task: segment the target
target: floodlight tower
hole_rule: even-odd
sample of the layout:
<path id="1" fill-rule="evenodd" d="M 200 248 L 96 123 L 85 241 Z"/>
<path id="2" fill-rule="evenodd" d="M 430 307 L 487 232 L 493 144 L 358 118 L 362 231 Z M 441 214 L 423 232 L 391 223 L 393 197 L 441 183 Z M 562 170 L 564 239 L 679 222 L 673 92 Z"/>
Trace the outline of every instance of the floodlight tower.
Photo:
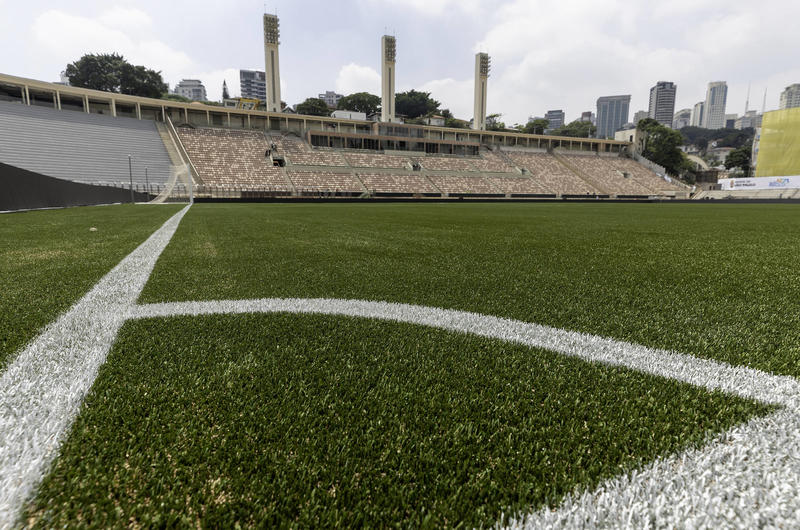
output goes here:
<path id="1" fill-rule="evenodd" d="M 478 130 L 486 130 L 486 124 L 487 83 L 489 75 L 490 65 L 489 54 L 480 52 L 475 55 L 475 70 L 474 103 L 473 129 Z"/>
<path id="2" fill-rule="evenodd" d="M 395 116 L 395 69 L 396 47 L 396 40 L 394 36 L 384 35 L 381 40 L 382 78 L 381 122 L 390 122 L 394 120 Z"/>
<path id="3" fill-rule="evenodd" d="M 281 102 L 280 81 L 278 48 L 279 42 L 279 23 L 277 15 L 264 14 L 263 18 L 264 36 L 265 62 L 265 71 L 267 87 L 266 102 L 266 110 L 269 112 L 281 112 Z"/>

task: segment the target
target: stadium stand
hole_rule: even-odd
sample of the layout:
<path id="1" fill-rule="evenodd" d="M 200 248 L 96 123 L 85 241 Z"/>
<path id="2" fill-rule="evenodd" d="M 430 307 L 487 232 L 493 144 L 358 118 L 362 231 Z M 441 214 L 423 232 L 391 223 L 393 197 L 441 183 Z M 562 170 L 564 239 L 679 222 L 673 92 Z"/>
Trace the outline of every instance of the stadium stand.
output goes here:
<path id="1" fill-rule="evenodd" d="M 472 159 L 440 156 L 432 156 L 416 157 L 414 160 L 427 170 L 459 172 L 476 172 L 478 170 L 473 163 Z"/>
<path id="2" fill-rule="evenodd" d="M 535 179 L 527 176 L 507 177 L 490 176 L 485 178 L 499 190 L 510 196 L 519 195 L 550 196 L 555 196 L 554 192 Z"/>
<path id="3" fill-rule="evenodd" d="M 360 194 L 367 191 L 355 175 L 344 173 L 336 173 L 325 171 L 309 171 L 289 170 L 287 173 L 298 193 L 302 194 L 307 193 L 335 193 Z"/>
<path id="4" fill-rule="evenodd" d="M 273 166 L 271 159 L 265 156 L 271 144 L 262 132 L 227 129 L 214 129 L 210 128 L 196 129 L 178 126 L 177 130 L 180 140 L 198 172 L 203 185 L 209 187 L 232 188 L 247 190 L 272 190 L 278 192 L 291 192 L 291 187 L 283 175 L 281 168 Z"/>
<path id="5" fill-rule="evenodd" d="M 171 161 L 153 121 L 67 111 L 0 101 L 0 161 L 21 168 L 47 176 L 89 184 L 130 185 L 128 154 L 133 158 L 133 182 L 143 189 L 146 182 L 152 186 L 163 185 L 170 177 Z M 148 168 L 146 180 L 144 167 Z"/>
<path id="6" fill-rule="evenodd" d="M 471 160 L 472 163 L 478 171 L 484 172 L 503 173 L 511 173 L 517 171 L 515 167 L 510 164 L 500 155 L 490 150 L 485 149 L 481 151 L 481 158 L 478 158 Z"/>
<path id="7" fill-rule="evenodd" d="M 429 178 L 437 188 L 447 195 L 502 195 L 503 193 L 482 177 L 474 176 L 439 175 L 431 175 Z"/>
<path id="8" fill-rule="evenodd" d="M 562 155 L 557 155 L 565 165 L 595 188 L 607 194 L 614 195 L 647 196 L 653 193 L 652 189 L 629 177 L 624 176 L 622 172 L 604 162 L 603 158 L 596 155 Z"/>
<path id="9" fill-rule="evenodd" d="M 364 153 L 360 153 L 346 152 L 344 157 L 350 166 L 360 168 L 376 168 L 399 169 L 409 169 L 411 166 L 410 158 L 401 156 Z"/>
<path id="10" fill-rule="evenodd" d="M 440 190 L 435 187 L 428 179 L 418 174 L 398 175 L 400 174 L 379 174 L 359 173 L 358 175 L 369 192 L 380 194 L 390 194 L 413 195 L 419 194 L 432 195 L 441 195 Z"/>
<path id="11" fill-rule="evenodd" d="M 346 166 L 348 165 L 341 153 L 328 150 L 313 149 L 305 142 L 301 138 L 291 135 L 277 136 L 279 135 L 272 135 L 268 138 L 277 145 L 279 154 L 282 154 L 290 165 L 315 166 Z"/>
<path id="12" fill-rule="evenodd" d="M 576 175 L 553 156 L 544 152 L 509 151 L 508 155 L 518 166 L 526 169 L 530 174 L 542 187 L 560 195 L 597 195 L 605 193 Z"/>

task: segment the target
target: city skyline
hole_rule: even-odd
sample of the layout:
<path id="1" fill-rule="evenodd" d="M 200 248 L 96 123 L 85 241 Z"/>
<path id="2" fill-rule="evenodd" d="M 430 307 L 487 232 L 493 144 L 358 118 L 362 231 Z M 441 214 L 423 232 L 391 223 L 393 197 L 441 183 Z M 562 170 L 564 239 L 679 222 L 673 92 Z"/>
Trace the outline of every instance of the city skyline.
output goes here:
<path id="1" fill-rule="evenodd" d="M 767 110 L 778 109 L 780 91 L 800 80 L 800 68 L 791 58 L 791 11 L 800 16 L 800 6 L 788 5 L 756 12 L 750 3 L 734 1 L 720 7 L 704 0 L 659 6 L 611 2 L 602 6 L 583 0 L 567 3 L 513 0 L 493 2 L 441 0 L 351 0 L 332 7 L 324 3 L 279 0 L 267 5 L 268 11 L 277 11 L 281 21 L 281 68 L 283 100 L 292 105 L 330 89 L 346 95 L 359 90 L 380 94 L 379 38 L 385 31 L 398 36 L 397 91 L 413 89 L 428 91 L 456 115 L 469 120 L 473 112 L 473 53 L 487 51 L 493 59 L 487 113 L 501 113 L 506 124 L 525 123 L 528 115 L 543 115 L 548 109 L 563 108 L 568 123 L 594 107 L 595 99 L 606 94 L 632 94 L 631 109 L 648 109 L 649 88 L 660 79 L 668 79 L 681 87 L 674 108 L 689 108 L 704 98 L 707 82 L 718 78 L 728 81 L 727 112 L 743 114 L 748 84 L 752 85 L 751 109 L 760 110 L 764 89 L 768 89 Z M 0 45 L 9 50 L 25 42 L 23 51 L 3 57 L 3 73 L 50 81 L 58 80 L 58 73 L 84 53 L 119 52 L 134 63 L 161 70 L 170 87 L 186 77 L 203 80 L 210 99 L 219 99 L 223 79 L 228 79 L 232 97 L 239 94 L 235 81 L 240 69 L 263 70 L 262 6 L 235 0 L 222 11 L 209 2 L 173 2 L 163 5 L 147 0 L 136 3 L 87 1 L 64 4 L 42 0 L 24 5 L 1 0 Z M 554 30 L 549 26 L 595 28 L 578 40 L 566 30 Z M 520 47 L 534 29 L 542 46 Z M 666 39 L 661 24 L 670 27 L 679 20 L 684 26 Z M 329 24 L 343 9 L 348 13 L 347 24 Z M 585 54 L 586 41 L 601 53 Z M 184 21 L 179 27 L 169 22 L 177 17 Z M 727 43 L 723 50 L 715 44 L 721 39 Z M 219 36 L 198 40 L 198 34 Z M 536 19 L 544 9 L 547 20 Z"/>

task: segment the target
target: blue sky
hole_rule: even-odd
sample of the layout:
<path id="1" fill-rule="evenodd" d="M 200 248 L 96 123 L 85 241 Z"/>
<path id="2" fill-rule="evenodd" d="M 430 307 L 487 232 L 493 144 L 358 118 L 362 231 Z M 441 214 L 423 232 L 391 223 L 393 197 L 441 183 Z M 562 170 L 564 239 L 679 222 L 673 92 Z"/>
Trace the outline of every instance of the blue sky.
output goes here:
<path id="1" fill-rule="evenodd" d="M 339 0 L 333 1 L 269 0 L 266 10 L 278 13 L 281 21 L 281 68 L 283 97 L 290 105 L 329 89 L 345 93 L 364 90 L 379 94 L 379 40 L 386 31 L 398 38 L 397 89 L 427 89 L 459 117 L 471 118 L 474 53 L 487 50 L 492 58 L 488 111 L 502 113 L 507 124 L 523 122 L 550 109 L 565 109 L 569 121 L 585 110 L 594 110 L 597 96 L 632 94 L 631 113 L 647 107 L 649 88 L 661 79 L 678 83 L 677 111 L 704 99 L 707 82 L 724 79 L 729 83 L 728 113 L 743 113 L 748 84 L 752 84 L 750 107 L 760 109 L 767 88 L 767 110 L 777 107 L 779 93 L 786 85 L 800 81 L 795 24 L 800 20 L 800 2 L 785 0 L 742 1 L 678 0 L 660 3 L 638 0 Z M 66 64 L 89 52 L 120 52 L 132 62 L 160 70 L 172 87 L 183 77 L 202 78 L 212 99 L 220 98 L 222 79 L 226 79 L 233 95 L 238 92 L 238 68 L 263 68 L 261 25 L 264 1 L 160 1 L 149 0 L 61 1 L 35 0 L 27 2 L 0 0 L 0 72 L 43 80 L 56 80 Z"/>

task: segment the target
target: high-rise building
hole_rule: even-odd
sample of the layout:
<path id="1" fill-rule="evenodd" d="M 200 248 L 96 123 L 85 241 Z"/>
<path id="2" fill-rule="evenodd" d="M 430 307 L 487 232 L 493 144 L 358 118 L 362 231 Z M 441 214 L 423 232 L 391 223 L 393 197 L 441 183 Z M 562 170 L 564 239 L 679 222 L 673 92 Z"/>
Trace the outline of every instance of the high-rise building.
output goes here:
<path id="1" fill-rule="evenodd" d="M 194 79 L 183 79 L 175 86 L 174 93 L 183 97 L 185 97 L 194 101 L 206 101 L 207 99 L 206 89 L 200 80 Z"/>
<path id="2" fill-rule="evenodd" d="M 323 100 L 329 108 L 336 109 L 339 101 L 339 100 L 343 98 L 344 96 L 333 91 L 327 91 L 318 95 L 318 98 Z"/>
<path id="3" fill-rule="evenodd" d="M 726 114 L 725 117 L 724 124 L 724 128 L 728 129 L 732 129 L 735 128 L 735 124 L 738 118 L 738 115 L 734 113 L 735 114 Z"/>
<path id="4" fill-rule="evenodd" d="M 673 117 L 672 128 L 678 130 L 691 124 L 692 113 L 692 109 L 686 108 L 687 109 L 682 109 L 676 112 Z"/>
<path id="5" fill-rule="evenodd" d="M 698 127 L 704 127 L 704 113 L 705 103 L 706 102 L 702 101 L 695 104 L 692 112 L 691 121 L 691 126 Z"/>
<path id="6" fill-rule="evenodd" d="M 490 69 L 490 59 L 488 53 L 477 53 L 475 57 L 474 102 L 473 124 L 472 127 L 476 130 L 486 130 L 486 113 L 488 80 Z"/>
<path id="7" fill-rule="evenodd" d="M 762 116 L 755 110 L 747 111 L 744 115 L 740 117 L 735 120 L 734 128 L 739 130 L 747 128 L 757 128 L 761 126 Z"/>
<path id="8" fill-rule="evenodd" d="M 780 96 L 780 110 L 791 108 L 800 107 L 800 84 L 792 84 L 783 91 Z"/>
<path id="9" fill-rule="evenodd" d="M 660 81 L 650 89 L 650 93 L 648 117 L 654 119 L 661 124 L 667 127 L 671 127 L 674 115 L 677 86 L 673 82 Z"/>
<path id="10" fill-rule="evenodd" d="M 266 77 L 265 72 L 254 70 L 240 70 L 240 90 L 242 98 L 260 100 L 266 107 Z"/>
<path id="11" fill-rule="evenodd" d="M 548 130 L 553 130 L 563 126 L 565 122 L 565 111 L 558 109 L 560 110 L 550 110 L 546 112 L 545 117 L 549 123 Z"/>
<path id="12" fill-rule="evenodd" d="M 706 97 L 703 118 L 703 127 L 710 129 L 719 129 L 725 127 L 725 112 L 727 97 L 727 85 L 725 81 L 709 82 Z"/>
<path id="13" fill-rule="evenodd" d="M 264 14 L 263 18 L 265 61 L 265 73 L 267 81 L 266 100 L 266 110 L 269 112 L 281 112 L 281 97 L 280 80 L 279 57 L 279 21 L 277 15 Z"/>
<path id="14" fill-rule="evenodd" d="M 595 124 L 595 116 L 594 112 L 590 111 L 586 111 L 581 113 L 580 120 L 582 122 L 588 122 L 594 124 Z"/>
<path id="15" fill-rule="evenodd" d="M 396 50 L 396 40 L 394 36 L 384 35 L 381 39 L 382 84 L 381 117 L 381 122 L 390 122 L 394 121 L 395 115 L 395 72 Z"/>
<path id="16" fill-rule="evenodd" d="M 634 113 L 633 121 L 632 123 L 637 126 L 640 120 L 648 118 L 649 115 L 648 111 L 641 110 Z"/>
<path id="17" fill-rule="evenodd" d="M 621 95 L 619 96 L 606 96 L 598 98 L 597 103 L 597 129 L 596 134 L 597 138 L 613 138 L 616 131 L 624 124 L 628 121 L 630 100 L 631 95 Z"/>

